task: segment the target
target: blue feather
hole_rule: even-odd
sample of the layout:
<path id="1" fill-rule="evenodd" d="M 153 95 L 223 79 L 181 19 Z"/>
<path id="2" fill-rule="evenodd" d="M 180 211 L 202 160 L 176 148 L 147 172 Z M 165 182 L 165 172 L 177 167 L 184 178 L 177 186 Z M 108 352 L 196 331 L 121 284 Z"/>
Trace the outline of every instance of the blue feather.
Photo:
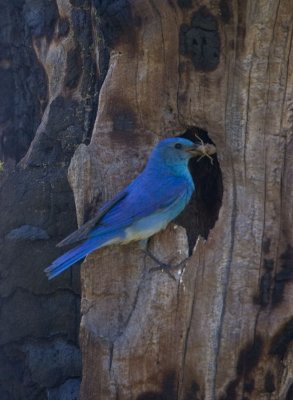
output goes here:
<path id="1" fill-rule="evenodd" d="M 112 239 L 110 235 L 108 236 L 104 236 L 92 239 L 89 239 L 80 245 L 70 250 L 55 260 L 50 266 L 45 269 L 45 273 L 46 273 L 49 280 L 57 276 L 71 266 L 85 257 L 90 253 L 95 250 L 104 246 Z"/>

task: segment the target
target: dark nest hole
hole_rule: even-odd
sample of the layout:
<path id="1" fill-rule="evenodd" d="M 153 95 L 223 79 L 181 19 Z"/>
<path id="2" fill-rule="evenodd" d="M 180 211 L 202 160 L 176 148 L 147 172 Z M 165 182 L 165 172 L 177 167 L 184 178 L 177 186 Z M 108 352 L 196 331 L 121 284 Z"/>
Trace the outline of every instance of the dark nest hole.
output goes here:
<path id="1" fill-rule="evenodd" d="M 207 156 L 200 159 L 193 159 L 190 161 L 189 168 L 195 184 L 196 189 L 188 205 L 175 222 L 184 227 L 187 231 L 189 248 L 189 254 L 191 254 L 199 235 L 207 240 L 209 232 L 214 226 L 217 219 L 222 202 L 223 188 L 221 169 L 218 160 L 217 155 L 212 155 L 213 162 Z M 206 131 L 196 127 L 191 127 L 184 132 L 180 137 L 186 138 L 194 142 L 198 142 L 200 138 L 204 143 L 208 143 L 216 145 L 209 137 Z"/>

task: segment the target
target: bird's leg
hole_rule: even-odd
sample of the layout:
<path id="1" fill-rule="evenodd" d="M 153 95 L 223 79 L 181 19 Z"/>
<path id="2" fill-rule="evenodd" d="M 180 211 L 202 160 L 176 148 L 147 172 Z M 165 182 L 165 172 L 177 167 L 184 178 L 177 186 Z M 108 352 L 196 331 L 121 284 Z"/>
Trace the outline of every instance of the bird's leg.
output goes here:
<path id="1" fill-rule="evenodd" d="M 176 269 L 180 268 L 181 265 L 185 263 L 188 258 L 188 257 L 183 260 L 179 263 L 174 266 L 168 264 L 161 261 L 149 251 L 147 249 L 147 241 L 141 241 L 140 243 L 140 247 L 144 254 L 149 257 L 158 264 L 158 267 L 154 267 L 149 270 L 149 272 L 162 271 L 167 273 L 169 277 L 176 281 L 175 277 L 171 274 L 170 270 L 172 269 Z"/>
<path id="2" fill-rule="evenodd" d="M 160 270 L 164 271 L 168 273 L 168 269 L 178 269 L 187 261 L 189 257 L 187 257 L 177 264 L 176 265 L 172 265 L 160 262 L 152 253 L 147 254 L 155 261 L 159 264 L 159 265 L 160 266 L 151 268 L 150 271 L 156 271 Z M 173 277 L 171 274 L 170 275 Z"/>
<path id="3" fill-rule="evenodd" d="M 175 277 L 169 271 L 172 267 L 171 265 L 164 263 L 161 261 L 150 252 L 147 250 L 142 250 L 146 256 L 150 257 L 150 258 L 158 264 L 158 267 L 154 267 L 149 270 L 149 272 L 153 272 L 161 270 L 161 271 L 166 272 L 168 276 L 172 279 L 176 281 Z"/>

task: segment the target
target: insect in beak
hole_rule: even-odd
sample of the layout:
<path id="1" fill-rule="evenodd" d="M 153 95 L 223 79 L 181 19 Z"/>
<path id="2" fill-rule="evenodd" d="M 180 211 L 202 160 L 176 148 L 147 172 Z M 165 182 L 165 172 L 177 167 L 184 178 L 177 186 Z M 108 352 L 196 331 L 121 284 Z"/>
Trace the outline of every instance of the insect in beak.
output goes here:
<path id="1" fill-rule="evenodd" d="M 213 164 L 213 160 L 211 156 L 212 155 L 216 153 L 216 147 L 213 145 L 209 143 L 204 143 L 202 139 L 195 134 L 196 138 L 200 141 L 200 144 L 195 144 L 192 148 L 188 149 L 188 152 L 194 156 L 199 156 L 201 157 L 197 160 L 199 161 L 205 156 L 209 158 L 211 162 L 211 164 Z"/>

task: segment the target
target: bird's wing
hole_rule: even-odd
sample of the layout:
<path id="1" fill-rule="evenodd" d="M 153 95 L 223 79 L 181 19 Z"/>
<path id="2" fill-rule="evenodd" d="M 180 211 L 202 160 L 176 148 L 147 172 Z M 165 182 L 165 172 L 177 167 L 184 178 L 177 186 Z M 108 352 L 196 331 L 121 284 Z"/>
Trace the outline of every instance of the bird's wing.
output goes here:
<path id="1" fill-rule="evenodd" d="M 107 212 L 100 221 L 100 225 L 95 228 L 90 234 L 91 237 L 114 230 L 123 229 L 129 226 L 136 221 L 167 209 L 173 205 L 182 202 L 182 209 L 187 203 L 193 190 L 186 180 L 172 176 L 164 179 L 163 181 L 155 179 L 142 179 L 145 177 L 140 177 L 140 179 L 132 182 L 130 189 L 127 195 L 118 203 Z"/>
<path id="2" fill-rule="evenodd" d="M 181 201 L 184 205 L 188 202 L 190 193 L 184 180 L 173 177 L 166 179 L 162 182 L 145 180 L 141 175 L 140 180 L 135 180 L 121 192 L 103 206 L 94 218 L 88 221 L 77 230 L 60 242 L 57 246 L 62 246 L 72 244 L 99 235 L 107 234 L 112 231 L 114 232 L 129 226 L 135 221 L 166 209 L 174 203 Z"/>
<path id="3" fill-rule="evenodd" d="M 104 204 L 95 217 L 94 217 L 88 221 L 79 228 L 57 244 L 57 247 L 61 247 L 82 241 L 88 238 L 88 235 L 91 230 L 98 225 L 101 220 L 109 210 L 110 210 L 118 203 L 128 195 L 127 191 L 125 190 L 116 195 L 114 198 Z"/>

